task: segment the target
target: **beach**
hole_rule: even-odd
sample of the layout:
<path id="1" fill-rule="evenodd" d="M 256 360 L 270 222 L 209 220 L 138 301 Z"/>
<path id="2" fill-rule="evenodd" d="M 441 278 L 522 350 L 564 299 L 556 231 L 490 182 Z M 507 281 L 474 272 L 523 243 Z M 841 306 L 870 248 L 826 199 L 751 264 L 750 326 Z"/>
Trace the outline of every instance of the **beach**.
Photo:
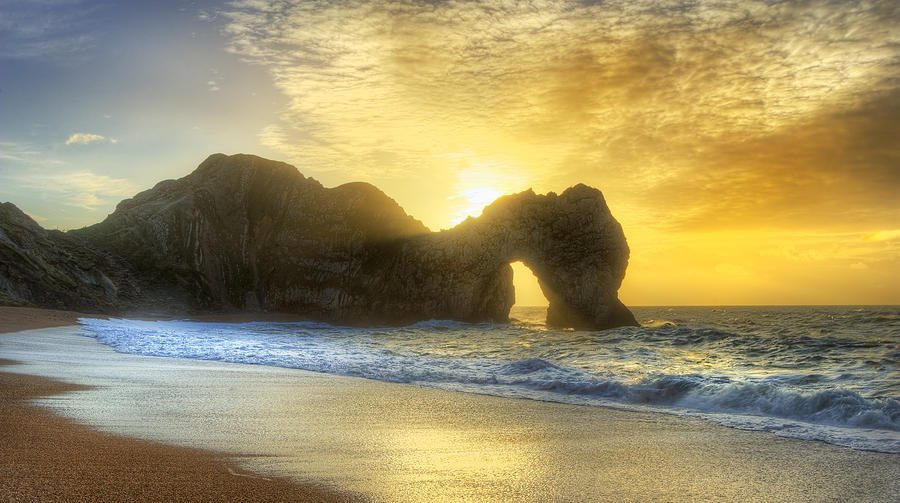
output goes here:
<path id="1" fill-rule="evenodd" d="M 359 499 L 314 485 L 303 485 L 284 479 L 264 477 L 243 471 L 225 456 L 215 452 L 173 446 L 104 433 L 76 423 L 44 407 L 33 405 L 32 400 L 89 388 L 27 374 L 5 372 L 18 362 L 0 358 L 0 454 L 0 500 L 12 502 L 181 501 L 274 501 L 345 502 Z M 74 325 L 81 313 L 31 308 L 0 308 L 0 356 L 2 352 L 5 333 L 38 328 Z"/>
<path id="2" fill-rule="evenodd" d="M 387 501 L 892 501 L 900 491 L 900 464 L 897 455 L 870 452 L 719 426 L 692 418 L 463 393 L 278 367 L 122 354 L 84 336 L 58 312 L 51 317 L 56 327 L 34 329 L 40 312 L 2 310 L 3 326 L 15 330 L 15 313 L 30 315 L 29 330 L 0 335 L 0 356 L 19 364 L 4 366 L 3 413 L 10 441 L 3 441 L 2 498 L 16 501 L 51 500 L 248 500 L 347 501 L 354 498 Z"/>

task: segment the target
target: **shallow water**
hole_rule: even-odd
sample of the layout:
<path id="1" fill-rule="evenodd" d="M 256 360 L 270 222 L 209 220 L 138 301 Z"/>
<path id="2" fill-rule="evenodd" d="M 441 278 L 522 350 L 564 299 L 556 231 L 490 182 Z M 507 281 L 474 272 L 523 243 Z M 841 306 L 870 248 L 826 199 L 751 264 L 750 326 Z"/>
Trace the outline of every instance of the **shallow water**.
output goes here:
<path id="1" fill-rule="evenodd" d="M 35 401 L 79 422 L 106 432 L 222 452 L 250 473 L 265 477 L 282 476 L 362 494 L 371 502 L 519 502 L 574 501 L 654 502 L 789 501 L 794 502 L 895 501 L 900 489 L 900 468 L 896 455 L 861 451 L 726 428 L 684 417 L 493 397 L 271 366 L 123 354 L 78 333 L 77 327 L 61 327 L 1 336 L 0 355 L 23 363 L 2 369 L 53 378 L 88 386 L 87 390 L 41 398 Z"/>
<path id="2" fill-rule="evenodd" d="M 473 324 L 435 320 L 402 327 L 355 328 L 308 322 L 282 323 L 265 322 L 225 323 L 83 319 L 82 333 L 125 353 L 270 365 L 414 384 L 449 390 L 576 404 L 645 410 L 700 417 L 728 426 L 772 432 L 782 436 L 820 440 L 852 448 L 900 453 L 900 307 L 789 307 L 743 307 L 633 308 L 642 326 L 603 331 L 552 330 L 543 325 L 544 308 L 514 308 L 510 324 Z"/>

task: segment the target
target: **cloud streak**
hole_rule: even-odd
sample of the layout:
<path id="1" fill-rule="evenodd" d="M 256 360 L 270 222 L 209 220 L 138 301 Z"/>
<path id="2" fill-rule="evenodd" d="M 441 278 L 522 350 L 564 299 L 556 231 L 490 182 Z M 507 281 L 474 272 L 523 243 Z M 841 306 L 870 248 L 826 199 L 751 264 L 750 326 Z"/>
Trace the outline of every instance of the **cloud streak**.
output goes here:
<path id="1" fill-rule="evenodd" d="M 0 13 L 0 60 L 5 59 L 27 60 L 32 59 L 46 59 L 60 61 L 68 61 L 86 52 L 95 46 L 95 39 L 90 31 L 92 14 L 96 8 L 77 0 L 45 0 L 41 1 L 19 0 L 4 1 Z"/>
<path id="2" fill-rule="evenodd" d="M 101 135 L 89 133 L 74 133 L 65 141 L 65 145 L 74 145 L 79 144 L 83 145 L 92 143 L 103 142 L 107 141 L 107 138 Z"/>
<path id="3" fill-rule="evenodd" d="M 9 174 L 2 176 L 9 185 L 13 185 L 23 189 L 41 193 L 46 197 L 53 198 L 66 205 L 91 211 L 117 202 L 125 197 L 130 197 L 138 191 L 138 187 L 128 180 L 101 175 L 88 171 L 72 171 L 70 172 L 32 172 L 20 174 Z"/>
<path id="4" fill-rule="evenodd" d="M 6 141 L 0 141 L 0 161 L 28 162 L 41 153 L 36 148 L 28 143 Z"/>
<path id="5" fill-rule="evenodd" d="M 261 143 L 280 151 L 302 167 L 338 171 L 350 178 L 432 177 L 443 172 L 452 179 L 459 166 L 447 157 L 464 152 L 485 157 L 502 157 L 534 185 L 555 188 L 554 179 L 577 179 L 600 185 L 634 208 L 635 219 L 684 228 L 760 224 L 774 210 L 811 224 L 802 211 L 827 211 L 842 219 L 841 207 L 856 206 L 847 221 L 878 219 L 888 205 L 889 187 L 897 187 L 897 148 L 885 132 L 896 130 L 900 59 L 900 5 L 892 1 L 838 3 L 814 0 L 779 2 L 701 2 L 609 1 L 594 5 L 562 1 L 502 2 L 267 2 L 234 2 L 226 16 L 230 51 L 267 68 L 289 102 L 278 120 L 260 133 Z M 838 189 L 836 202 L 822 201 L 823 190 Z M 859 206 L 869 197 L 871 212 Z M 721 218 L 732 208 L 734 220 Z M 664 216 L 649 207 L 666 208 Z"/>

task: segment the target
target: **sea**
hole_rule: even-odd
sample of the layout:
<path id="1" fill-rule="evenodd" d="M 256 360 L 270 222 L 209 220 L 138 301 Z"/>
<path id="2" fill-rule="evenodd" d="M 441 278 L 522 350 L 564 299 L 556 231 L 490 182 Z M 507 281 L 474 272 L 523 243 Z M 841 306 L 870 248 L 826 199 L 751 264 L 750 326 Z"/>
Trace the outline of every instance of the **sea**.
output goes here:
<path id="1" fill-rule="evenodd" d="M 92 337 L 122 353 L 231 362 L 292 368 L 471 393 L 590 406 L 646 411 L 692 417 L 735 428 L 764 431 L 781 436 L 826 442 L 861 450 L 900 453 L 900 306 L 640 307 L 631 308 L 642 326 L 600 331 L 579 331 L 548 328 L 544 323 L 546 307 L 513 307 L 510 323 L 467 323 L 435 319 L 399 327 L 358 328 L 315 322 L 262 322 L 228 323 L 188 321 L 146 321 L 126 319 L 80 319 L 82 335 Z"/>

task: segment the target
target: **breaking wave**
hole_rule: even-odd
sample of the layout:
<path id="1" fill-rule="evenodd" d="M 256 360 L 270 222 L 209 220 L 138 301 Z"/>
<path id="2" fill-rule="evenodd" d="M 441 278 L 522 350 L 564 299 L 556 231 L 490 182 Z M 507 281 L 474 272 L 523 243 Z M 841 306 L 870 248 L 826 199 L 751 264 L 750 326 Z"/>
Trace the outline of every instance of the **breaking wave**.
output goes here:
<path id="1" fill-rule="evenodd" d="M 854 448 L 900 453 L 900 366 L 900 328 L 885 327 L 848 308 L 851 322 L 834 323 L 834 314 L 790 312 L 774 321 L 760 310 L 737 314 L 723 321 L 721 312 L 692 310 L 666 313 L 665 322 L 601 332 L 554 331 L 524 323 L 478 324 L 433 320 L 404 327 L 356 328 L 309 322 L 283 323 L 223 323 L 82 319 L 83 333 L 122 352 L 154 356 L 201 359 L 277 366 L 502 396 L 659 412 L 700 417 L 733 427 L 768 431 L 785 436 L 821 440 Z M 804 324 L 785 327 L 782 319 L 806 320 Z M 874 319 L 896 319 L 890 310 Z"/>

